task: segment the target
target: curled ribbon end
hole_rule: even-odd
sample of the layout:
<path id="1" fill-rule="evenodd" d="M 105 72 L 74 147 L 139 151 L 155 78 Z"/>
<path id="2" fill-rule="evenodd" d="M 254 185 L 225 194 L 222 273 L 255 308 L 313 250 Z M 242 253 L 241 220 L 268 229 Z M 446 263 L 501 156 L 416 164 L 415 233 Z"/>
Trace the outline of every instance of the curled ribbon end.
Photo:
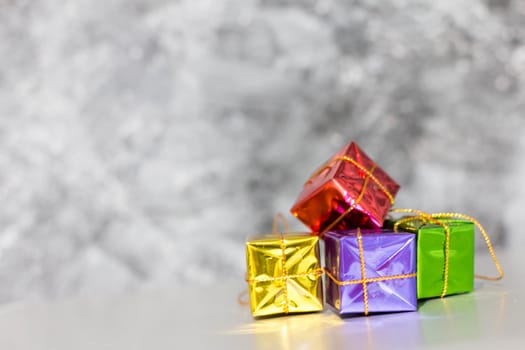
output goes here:
<path id="1" fill-rule="evenodd" d="M 496 277 L 492 277 L 483 275 L 479 275 L 477 274 L 476 273 L 475 278 L 482 280 L 491 281 L 499 281 L 503 279 L 504 275 L 504 274 L 502 271 L 500 275 Z"/>

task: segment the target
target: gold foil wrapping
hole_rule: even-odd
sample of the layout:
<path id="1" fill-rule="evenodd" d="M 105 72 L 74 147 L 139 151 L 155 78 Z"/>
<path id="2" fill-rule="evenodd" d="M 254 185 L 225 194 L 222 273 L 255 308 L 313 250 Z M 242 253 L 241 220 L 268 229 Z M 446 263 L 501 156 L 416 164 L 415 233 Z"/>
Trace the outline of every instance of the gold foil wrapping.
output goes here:
<path id="1" fill-rule="evenodd" d="M 318 237 L 300 233 L 290 233 L 285 235 L 275 234 L 256 237 L 247 241 L 246 246 L 247 268 L 247 279 L 249 286 L 250 303 L 252 315 L 256 317 L 283 314 L 299 313 L 319 311 L 323 310 L 323 298 L 319 246 Z"/>

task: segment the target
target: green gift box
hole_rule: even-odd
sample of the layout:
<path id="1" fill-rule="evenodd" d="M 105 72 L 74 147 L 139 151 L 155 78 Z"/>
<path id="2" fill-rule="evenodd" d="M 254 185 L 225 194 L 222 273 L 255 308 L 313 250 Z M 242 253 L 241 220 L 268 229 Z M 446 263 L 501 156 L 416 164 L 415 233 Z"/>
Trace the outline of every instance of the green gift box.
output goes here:
<path id="1" fill-rule="evenodd" d="M 404 218 L 400 220 L 397 230 L 417 233 L 417 295 L 418 299 L 437 297 L 441 296 L 444 288 L 445 274 L 446 229 L 442 225 L 417 219 L 408 221 Z M 475 227 L 473 222 L 453 219 L 438 219 L 439 223 L 449 226 L 448 271 L 446 295 L 471 292 L 474 284 L 474 239 Z"/>

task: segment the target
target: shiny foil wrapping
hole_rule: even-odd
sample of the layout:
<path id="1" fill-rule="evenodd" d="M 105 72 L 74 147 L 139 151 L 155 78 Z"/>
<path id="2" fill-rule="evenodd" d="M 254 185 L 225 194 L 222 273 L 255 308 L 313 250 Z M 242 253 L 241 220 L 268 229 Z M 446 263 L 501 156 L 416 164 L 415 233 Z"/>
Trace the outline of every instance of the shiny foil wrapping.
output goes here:
<path id="1" fill-rule="evenodd" d="M 376 228 L 381 227 L 391 205 L 390 199 L 373 180 L 365 183 L 366 173 L 353 164 L 336 158 L 343 156 L 351 158 L 371 172 L 394 198 L 400 187 L 388 174 L 374 163 L 355 143 L 351 142 L 338 152 L 323 166 L 321 171 L 307 182 L 295 203 L 291 209 L 291 213 L 312 229 L 313 232 L 321 232 L 351 206 L 355 203 L 354 209 L 343 218 L 332 230 L 362 227 Z M 366 184 L 362 198 L 355 204 L 358 197 L 362 191 Z"/>
<path id="2" fill-rule="evenodd" d="M 416 236 L 411 233 L 396 233 L 384 230 L 361 230 L 365 275 L 367 279 L 410 274 L 414 275 L 416 271 Z M 345 231 L 329 231 L 325 236 L 325 262 L 327 271 L 340 282 L 357 281 L 362 280 L 359 248 L 356 230 L 349 230 Z M 415 277 L 403 278 L 366 283 L 368 307 L 370 313 L 378 312 L 417 311 L 416 281 Z M 363 283 L 344 285 L 339 285 L 330 278 L 326 278 L 326 302 L 330 305 L 341 315 L 363 314 L 365 309 L 365 301 Z"/>
<path id="3" fill-rule="evenodd" d="M 247 270 L 251 311 L 254 317 L 282 314 L 286 314 L 321 311 L 323 307 L 322 271 L 320 262 L 319 243 L 318 237 L 306 234 L 295 233 L 281 235 L 275 234 L 257 237 L 248 240 L 246 244 Z"/>
<path id="4" fill-rule="evenodd" d="M 436 297 L 440 297 L 443 289 L 444 279 L 445 249 L 445 229 L 439 225 L 425 223 L 419 220 L 405 223 L 398 226 L 398 230 L 417 233 L 417 294 L 419 299 Z M 473 222 L 462 220 L 440 220 L 448 225 L 450 231 L 448 281 L 447 286 L 447 295 L 469 292 L 473 290 L 474 280 L 474 240 L 475 228 Z"/>

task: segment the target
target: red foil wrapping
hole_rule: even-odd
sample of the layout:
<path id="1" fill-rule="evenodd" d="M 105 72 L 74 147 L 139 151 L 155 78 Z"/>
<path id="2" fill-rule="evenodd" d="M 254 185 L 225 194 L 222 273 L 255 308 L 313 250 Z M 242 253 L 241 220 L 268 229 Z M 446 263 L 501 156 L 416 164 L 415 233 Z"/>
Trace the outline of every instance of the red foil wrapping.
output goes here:
<path id="1" fill-rule="evenodd" d="M 381 228 L 385 218 L 400 187 L 395 181 L 359 148 L 355 142 L 351 142 L 339 151 L 310 177 L 292 208 L 290 212 L 309 227 L 315 233 L 322 233 L 328 228 L 332 230 L 359 228 Z M 349 208 L 353 208 L 343 218 L 339 219 Z M 335 221 L 338 224 L 332 225 Z"/>

